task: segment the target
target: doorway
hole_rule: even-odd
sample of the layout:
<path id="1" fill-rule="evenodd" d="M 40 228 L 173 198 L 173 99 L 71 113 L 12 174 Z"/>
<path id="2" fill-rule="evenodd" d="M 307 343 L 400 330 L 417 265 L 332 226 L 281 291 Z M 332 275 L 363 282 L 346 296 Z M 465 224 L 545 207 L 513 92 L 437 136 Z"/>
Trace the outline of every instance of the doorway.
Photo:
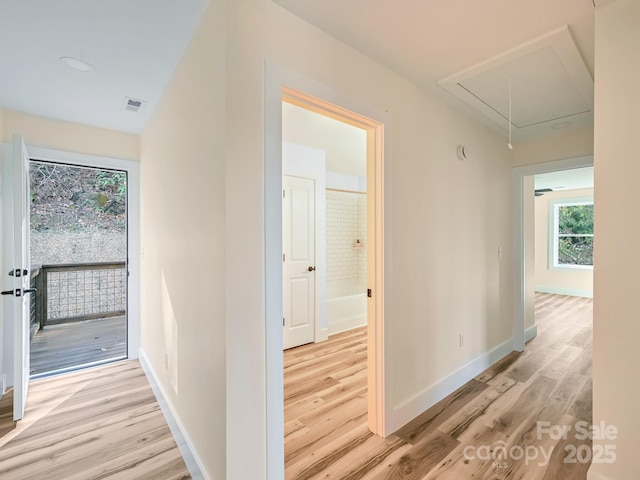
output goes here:
<path id="1" fill-rule="evenodd" d="M 125 290 L 127 320 L 126 325 L 126 358 L 133 359 L 138 358 L 139 340 L 139 261 L 140 257 L 139 236 L 139 165 L 133 161 L 68 152 L 36 147 L 26 147 L 20 135 L 14 135 L 13 145 L 6 144 L 4 149 L 3 182 L 3 266 L 13 272 L 16 265 L 25 265 L 19 269 L 21 279 L 10 273 L 4 276 L 3 284 L 8 293 L 22 291 L 33 294 L 29 284 L 29 275 L 22 275 L 22 271 L 30 269 L 28 238 L 30 231 L 27 220 L 31 203 L 28 168 L 29 159 L 60 164 L 125 172 L 127 189 L 127 254 L 125 274 L 127 279 Z M 3 303 L 4 330 L 3 345 L 5 377 L 7 387 L 13 386 L 13 400 L 14 422 L 23 417 L 30 376 L 30 306 L 28 301 L 32 295 L 14 295 L 12 300 L 10 295 Z M 26 181 L 18 181 L 21 174 Z M 23 221 L 19 214 L 24 209 Z M 21 228 L 13 227 L 21 224 Z"/>
<path id="2" fill-rule="evenodd" d="M 512 173 L 513 187 L 514 223 L 514 251 L 516 256 L 514 264 L 515 283 L 518 287 L 514 303 L 514 350 L 523 351 L 525 347 L 525 343 L 536 335 L 537 331 L 535 323 L 536 262 L 535 241 L 535 176 L 557 172 L 567 172 L 593 166 L 593 156 L 584 156 L 514 168 Z M 540 184 L 540 190 L 544 190 L 544 185 Z"/>
<path id="3" fill-rule="evenodd" d="M 354 430 L 367 428 L 367 256 L 367 133 L 365 129 L 287 102 L 283 100 L 282 145 L 283 195 L 283 309 L 285 456 L 285 478 L 297 478 L 312 453 L 328 442 L 327 430 L 341 431 L 348 437 L 352 431 L 344 432 L 345 418 Z"/>
<path id="4" fill-rule="evenodd" d="M 367 186 L 362 189 L 367 192 L 366 201 L 361 202 L 366 220 L 366 250 L 363 240 L 356 237 L 348 240 L 349 248 L 358 253 L 364 253 L 363 258 L 366 262 L 362 276 L 366 279 L 362 294 L 365 300 L 366 310 L 368 389 L 367 397 L 368 405 L 368 425 L 371 431 L 384 436 L 384 388 L 383 377 L 384 359 L 383 338 L 383 306 L 384 292 L 383 269 L 383 244 L 384 238 L 383 217 L 383 124 L 356 113 L 294 89 L 283 87 L 281 100 L 284 105 L 290 105 L 357 128 L 363 132 L 364 146 L 364 170 L 359 182 Z M 329 330 L 326 323 L 319 329 L 316 321 L 316 342 L 327 338 Z M 324 267 L 328 260 L 322 261 L 321 257 L 327 254 L 326 250 L 320 249 L 319 266 Z M 322 300 L 318 303 L 326 307 L 326 301 Z M 330 175 L 325 180 L 327 187 Z M 338 193 L 356 193 L 343 191 Z M 282 164 L 278 170 L 283 171 Z M 320 240 L 321 245 L 326 242 Z"/>
<path id="5" fill-rule="evenodd" d="M 31 295 L 30 336 L 30 378 L 35 378 L 120 360 L 127 358 L 127 277 L 126 273 L 127 249 L 127 171 L 71 165 L 31 159 L 29 167 L 31 192 L 30 231 L 31 285 L 36 291 Z"/>
<path id="6" fill-rule="evenodd" d="M 391 396 L 390 382 L 385 382 L 385 370 L 388 363 L 385 347 L 385 310 L 391 308 L 390 299 L 383 290 L 390 273 L 384 269 L 385 237 L 391 233 L 384 221 L 384 210 L 389 202 L 384 194 L 390 183 L 390 177 L 385 179 L 386 159 L 390 158 L 391 115 L 383 109 L 350 97 L 333 88 L 289 70 L 276 62 L 267 60 L 265 67 L 265 207 L 264 216 L 265 274 L 264 312 L 265 316 L 264 344 L 266 369 L 259 368 L 265 375 L 265 402 L 267 477 L 276 479 L 284 477 L 284 431 L 282 303 L 283 295 L 282 252 L 282 97 L 292 92 L 302 104 L 321 112 L 328 110 L 347 115 L 351 112 L 358 112 L 362 120 L 367 122 L 368 161 L 367 179 L 374 184 L 376 194 L 371 206 L 373 213 L 368 212 L 368 218 L 374 218 L 375 242 L 371 242 L 376 260 L 374 276 L 368 275 L 372 296 L 367 299 L 369 303 L 368 313 L 374 320 L 368 319 L 367 336 L 368 348 L 367 367 L 368 401 L 375 405 L 368 407 L 368 422 L 370 430 L 382 436 L 388 435 L 387 425 L 391 425 L 392 408 L 384 401 Z M 241 413 L 254 405 L 237 390 L 228 394 L 228 414 Z M 231 331 L 230 335 L 242 333 Z"/>
<path id="7" fill-rule="evenodd" d="M 290 348 L 313 342 L 321 342 L 331 335 L 367 325 L 367 176 L 367 133 L 365 129 L 283 101 L 282 150 L 283 191 L 284 349 Z"/>

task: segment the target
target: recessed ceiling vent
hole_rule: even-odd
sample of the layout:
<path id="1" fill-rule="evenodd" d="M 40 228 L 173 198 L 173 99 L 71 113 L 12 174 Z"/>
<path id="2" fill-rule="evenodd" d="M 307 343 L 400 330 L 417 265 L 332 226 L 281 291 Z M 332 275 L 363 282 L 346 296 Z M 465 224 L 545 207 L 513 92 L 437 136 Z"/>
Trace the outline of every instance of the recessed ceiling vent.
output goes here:
<path id="1" fill-rule="evenodd" d="M 144 107 L 147 102 L 146 101 L 125 96 L 124 106 L 126 110 L 132 112 L 137 113 L 141 111 Z"/>

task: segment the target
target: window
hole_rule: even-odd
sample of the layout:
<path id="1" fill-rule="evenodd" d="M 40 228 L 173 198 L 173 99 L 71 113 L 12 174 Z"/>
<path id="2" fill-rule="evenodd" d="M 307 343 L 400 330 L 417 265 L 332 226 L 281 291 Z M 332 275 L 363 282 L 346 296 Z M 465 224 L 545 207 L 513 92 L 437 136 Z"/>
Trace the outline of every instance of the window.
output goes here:
<path id="1" fill-rule="evenodd" d="M 593 260 L 594 225 L 593 204 L 593 199 L 581 201 L 566 201 L 554 203 L 552 211 L 553 233 L 553 260 L 553 267 L 581 268 L 593 268 Z"/>

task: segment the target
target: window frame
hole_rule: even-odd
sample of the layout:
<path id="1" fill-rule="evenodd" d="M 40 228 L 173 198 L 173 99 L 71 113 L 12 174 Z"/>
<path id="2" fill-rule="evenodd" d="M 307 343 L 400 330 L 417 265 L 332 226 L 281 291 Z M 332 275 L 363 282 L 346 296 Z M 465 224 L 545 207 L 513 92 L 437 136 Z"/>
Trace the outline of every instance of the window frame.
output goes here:
<path id="1" fill-rule="evenodd" d="M 549 268 L 560 270 L 593 270 L 593 265 L 559 264 L 558 259 L 559 221 L 559 211 L 560 207 L 564 207 L 586 205 L 594 205 L 593 196 L 583 197 L 560 199 L 549 202 Z M 595 234 L 582 234 L 586 237 L 590 236 L 593 238 Z"/>

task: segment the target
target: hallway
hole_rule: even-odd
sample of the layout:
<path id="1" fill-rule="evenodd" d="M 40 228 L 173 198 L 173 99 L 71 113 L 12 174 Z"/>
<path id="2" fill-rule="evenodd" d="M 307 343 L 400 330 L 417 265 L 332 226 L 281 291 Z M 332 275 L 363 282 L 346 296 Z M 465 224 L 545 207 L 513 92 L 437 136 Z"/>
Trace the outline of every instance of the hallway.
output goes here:
<path id="1" fill-rule="evenodd" d="M 174 480 L 191 478 L 145 375 L 138 361 L 127 361 L 110 365 L 43 379 L 31 382 L 24 419 L 17 423 L 17 427 L 0 438 L 0 477 L 15 480 L 41 480 L 135 479 Z"/>
<path id="2" fill-rule="evenodd" d="M 338 479 L 499 479 L 514 478 L 562 480 L 584 479 L 590 463 L 576 458 L 576 451 L 590 447 L 590 441 L 573 438 L 577 427 L 590 425 L 592 420 L 592 299 L 544 294 L 536 294 L 536 317 L 538 336 L 529 342 L 524 353 L 512 353 L 386 439 L 379 438 L 369 432 L 366 422 L 366 332 L 362 329 L 331 336 L 328 342 L 303 346 L 285 352 L 285 453 L 286 479 L 293 480 L 329 478 Z M 566 440 L 552 438 L 544 427 L 559 426 L 570 429 Z M 531 452 L 530 458 L 518 458 L 519 452 Z"/>

